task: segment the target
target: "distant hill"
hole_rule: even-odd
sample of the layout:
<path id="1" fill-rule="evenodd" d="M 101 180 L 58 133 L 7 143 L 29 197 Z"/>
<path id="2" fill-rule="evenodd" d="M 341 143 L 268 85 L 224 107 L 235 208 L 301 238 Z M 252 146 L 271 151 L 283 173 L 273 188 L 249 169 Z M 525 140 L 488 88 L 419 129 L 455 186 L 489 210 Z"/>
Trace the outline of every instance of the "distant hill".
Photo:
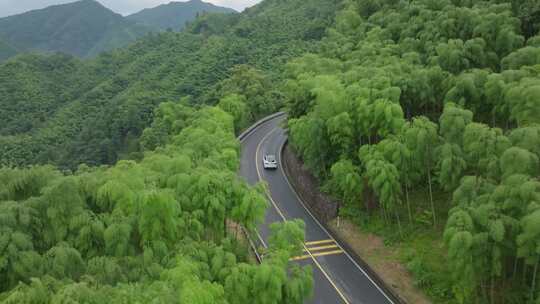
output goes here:
<path id="1" fill-rule="evenodd" d="M 51 6 L 44 9 L 30 11 L 22 14 L 0 18 L 0 60 L 12 55 L 16 50 L 20 52 L 34 51 L 61 52 L 81 57 L 87 57 L 118 47 L 123 46 L 147 33 L 152 29 L 139 24 L 111 11 L 94 0 L 82 0 L 73 3 Z"/>
<path id="2" fill-rule="evenodd" d="M 176 31 L 183 29 L 186 23 L 194 20 L 198 14 L 205 12 L 208 13 L 232 13 L 237 12 L 232 9 L 218 6 L 198 0 L 193 0 L 185 2 L 172 2 L 152 8 L 143 10 L 126 18 L 161 30 L 172 29 Z"/>
<path id="3" fill-rule="evenodd" d="M 16 54 L 17 54 L 17 50 L 7 43 L 7 42 L 0 40 L 0 61 L 4 60 Z"/>

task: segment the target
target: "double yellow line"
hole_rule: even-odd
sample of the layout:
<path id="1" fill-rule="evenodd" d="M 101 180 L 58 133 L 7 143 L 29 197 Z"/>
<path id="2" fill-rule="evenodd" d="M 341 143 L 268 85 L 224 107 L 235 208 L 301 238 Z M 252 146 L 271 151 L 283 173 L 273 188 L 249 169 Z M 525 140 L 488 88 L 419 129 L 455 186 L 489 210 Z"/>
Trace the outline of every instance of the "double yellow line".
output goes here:
<path id="1" fill-rule="evenodd" d="M 328 274 L 322 267 L 315 257 L 317 257 L 307 248 L 306 244 L 303 244 L 304 250 L 307 253 L 306 258 L 311 258 L 313 262 L 320 270 L 335 290 L 345 304 L 350 304 L 350 303 L 345 296 L 330 277 Z M 272 134 L 279 128 L 276 127 L 264 136 L 257 146 L 255 153 L 256 169 L 258 177 L 260 181 L 264 181 L 261 174 L 260 169 L 259 159 L 260 149 L 262 145 L 268 138 Z M 286 218 L 271 196 L 267 189 L 266 195 L 284 222 L 288 220 Z"/>
<path id="2" fill-rule="evenodd" d="M 305 248 L 304 252 L 308 252 L 309 254 L 298 256 L 291 258 L 292 261 L 302 260 L 307 259 L 313 257 L 332 255 L 339 254 L 343 253 L 343 250 L 336 244 L 334 240 L 328 239 L 329 240 L 324 240 L 308 242 L 305 243 Z"/>

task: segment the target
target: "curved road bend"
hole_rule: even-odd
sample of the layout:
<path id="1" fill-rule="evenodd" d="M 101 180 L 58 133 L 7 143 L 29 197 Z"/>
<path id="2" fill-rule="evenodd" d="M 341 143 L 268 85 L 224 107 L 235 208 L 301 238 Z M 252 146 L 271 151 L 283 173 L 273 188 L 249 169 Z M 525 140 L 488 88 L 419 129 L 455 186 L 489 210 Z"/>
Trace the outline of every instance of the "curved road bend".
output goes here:
<path id="1" fill-rule="evenodd" d="M 293 259 L 295 263 L 312 266 L 314 278 L 314 297 L 307 303 L 331 304 L 335 303 L 382 304 L 391 304 L 395 303 L 368 276 L 361 268 L 339 245 L 307 210 L 291 187 L 282 170 L 280 150 L 286 139 L 286 134 L 279 124 L 284 121 L 285 116 L 279 116 L 260 125 L 242 140 L 241 174 L 250 184 L 254 184 L 261 180 L 267 182 L 270 192 L 269 199 L 271 204 L 266 213 L 264 224 L 258 228 L 259 241 L 265 246 L 269 233 L 269 224 L 276 222 L 299 218 L 305 222 L 306 231 L 306 241 L 303 254 Z M 278 161 L 279 169 L 271 171 L 263 169 L 262 158 L 264 154 L 275 154 Z"/>

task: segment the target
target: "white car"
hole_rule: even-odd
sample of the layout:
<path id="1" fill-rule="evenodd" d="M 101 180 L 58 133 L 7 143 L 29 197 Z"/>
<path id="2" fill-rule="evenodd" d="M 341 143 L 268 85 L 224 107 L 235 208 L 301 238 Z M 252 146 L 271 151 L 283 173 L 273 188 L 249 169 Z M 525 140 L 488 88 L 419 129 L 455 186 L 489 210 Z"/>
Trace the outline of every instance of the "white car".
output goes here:
<path id="1" fill-rule="evenodd" d="M 263 160 L 263 165 L 264 169 L 277 169 L 277 164 L 276 157 L 273 155 L 264 155 Z"/>

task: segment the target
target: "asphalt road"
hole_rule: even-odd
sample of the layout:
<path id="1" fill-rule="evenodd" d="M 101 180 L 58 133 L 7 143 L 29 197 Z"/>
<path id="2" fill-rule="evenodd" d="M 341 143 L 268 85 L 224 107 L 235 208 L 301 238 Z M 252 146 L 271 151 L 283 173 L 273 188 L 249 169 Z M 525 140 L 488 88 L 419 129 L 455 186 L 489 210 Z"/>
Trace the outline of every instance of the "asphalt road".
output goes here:
<path id="1" fill-rule="evenodd" d="M 269 197 L 270 205 L 266 212 L 264 224 L 258 228 L 259 242 L 265 247 L 269 232 L 270 223 L 300 218 L 305 222 L 306 232 L 306 242 L 304 246 L 304 254 L 295 258 L 292 262 L 312 266 L 315 284 L 313 298 L 306 303 L 322 303 L 326 304 L 339 303 L 378 304 L 394 303 L 384 292 L 341 247 L 303 205 L 301 201 L 290 185 L 282 168 L 280 150 L 286 139 L 286 134 L 279 124 L 284 120 L 284 116 L 280 116 L 261 124 L 242 140 L 242 152 L 240 173 L 251 185 L 263 180 L 268 184 L 270 193 Z M 263 170 L 262 158 L 264 154 L 272 154 L 276 156 L 278 163 L 278 170 Z"/>

